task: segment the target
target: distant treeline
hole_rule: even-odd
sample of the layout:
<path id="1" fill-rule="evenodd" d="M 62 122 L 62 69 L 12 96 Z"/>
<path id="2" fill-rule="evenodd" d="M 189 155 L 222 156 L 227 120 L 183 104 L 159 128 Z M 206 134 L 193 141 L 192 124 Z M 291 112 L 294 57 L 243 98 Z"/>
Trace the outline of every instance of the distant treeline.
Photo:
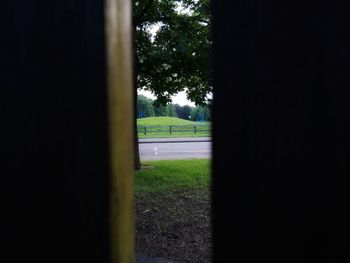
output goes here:
<path id="1" fill-rule="evenodd" d="M 173 117 L 177 117 L 183 119 L 194 121 L 211 121 L 210 115 L 210 111 L 209 107 L 204 107 L 200 106 L 194 107 L 188 106 L 190 105 L 181 106 L 177 104 L 170 104 L 163 106 L 156 107 L 153 100 L 146 97 L 142 95 L 138 95 L 137 100 L 137 110 L 138 118 L 155 117 L 164 116 Z"/>

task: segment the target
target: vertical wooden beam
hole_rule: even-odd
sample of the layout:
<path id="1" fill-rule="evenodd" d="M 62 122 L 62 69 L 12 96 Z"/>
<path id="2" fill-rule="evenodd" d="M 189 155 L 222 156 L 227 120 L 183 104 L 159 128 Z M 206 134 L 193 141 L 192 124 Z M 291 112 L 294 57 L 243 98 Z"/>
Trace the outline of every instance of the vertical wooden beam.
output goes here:
<path id="1" fill-rule="evenodd" d="M 109 116 L 109 139 L 110 143 L 111 183 L 111 215 L 110 219 L 111 227 L 111 259 L 113 263 L 121 262 L 126 263 L 135 261 L 134 250 L 134 217 L 133 194 L 133 111 L 132 66 L 132 53 L 131 4 L 129 0 L 107 0 L 106 5 L 107 49 L 108 80 Z"/>

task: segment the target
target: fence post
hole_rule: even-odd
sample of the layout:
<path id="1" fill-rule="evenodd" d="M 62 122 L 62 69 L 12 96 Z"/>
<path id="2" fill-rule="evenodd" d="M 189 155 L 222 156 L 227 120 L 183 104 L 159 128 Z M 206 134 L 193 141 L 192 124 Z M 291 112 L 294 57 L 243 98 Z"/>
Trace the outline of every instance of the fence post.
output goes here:
<path id="1" fill-rule="evenodd" d="M 172 127 L 171 125 L 169 130 L 170 136 L 172 133 Z"/>
<path id="2" fill-rule="evenodd" d="M 144 135 L 148 134 L 147 133 L 147 127 L 145 125 L 144 130 Z"/>
<path id="3" fill-rule="evenodd" d="M 194 133 L 196 134 L 197 133 L 197 129 L 195 125 L 194 127 Z"/>

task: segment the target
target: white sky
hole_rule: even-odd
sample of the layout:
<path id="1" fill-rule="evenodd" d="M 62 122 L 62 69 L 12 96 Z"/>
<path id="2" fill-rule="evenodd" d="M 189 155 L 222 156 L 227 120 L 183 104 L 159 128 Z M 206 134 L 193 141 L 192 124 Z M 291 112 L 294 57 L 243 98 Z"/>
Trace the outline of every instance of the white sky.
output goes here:
<path id="1" fill-rule="evenodd" d="M 180 91 L 177 95 L 173 96 L 172 97 L 172 103 L 174 104 L 178 104 L 182 106 L 186 105 L 193 106 L 191 107 L 195 106 L 195 104 L 187 99 L 186 94 L 183 90 L 181 93 Z M 156 98 L 150 91 L 142 90 L 138 90 L 138 94 L 143 95 L 154 100 Z"/>

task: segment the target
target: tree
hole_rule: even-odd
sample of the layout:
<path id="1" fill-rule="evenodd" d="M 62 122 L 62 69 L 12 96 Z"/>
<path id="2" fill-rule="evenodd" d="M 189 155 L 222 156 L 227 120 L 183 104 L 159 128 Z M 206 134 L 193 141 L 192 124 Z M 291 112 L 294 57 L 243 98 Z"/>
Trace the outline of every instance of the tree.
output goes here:
<path id="1" fill-rule="evenodd" d="M 174 117 L 178 117 L 176 111 L 175 106 L 174 104 L 170 104 L 164 105 L 155 104 L 154 112 L 156 117 L 165 116 Z"/>
<path id="2" fill-rule="evenodd" d="M 133 50 L 134 62 L 134 80 L 135 90 L 143 88 L 152 91 L 157 98 L 155 104 L 160 105 L 165 105 L 171 101 L 171 96 L 176 94 L 181 91 L 185 90 L 189 99 L 199 105 L 203 105 L 208 103 L 207 95 L 212 91 L 211 82 L 210 51 L 212 41 L 210 33 L 211 23 L 209 0 L 133 0 L 133 24 L 134 46 Z M 140 169 L 137 132 L 135 135 L 135 150 L 136 154 L 135 163 L 135 168 Z M 152 30 L 157 26 L 158 30 L 156 35 L 152 34 Z M 136 119 L 134 123 L 136 129 Z"/>
<path id="3" fill-rule="evenodd" d="M 177 112 L 176 114 L 176 109 L 174 104 L 168 104 L 167 107 L 167 116 L 172 117 L 178 117 Z"/>
<path id="4" fill-rule="evenodd" d="M 210 112 L 209 107 L 205 106 L 200 106 L 193 108 L 191 112 L 191 120 L 194 121 L 209 121 L 210 119 Z"/>
<path id="5" fill-rule="evenodd" d="M 133 21 L 134 25 L 135 47 L 135 66 L 137 74 L 136 84 L 138 88 L 144 88 L 153 92 L 157 98 L 155 103 L 165 105 L 171 101 L 171 96 L 176 94 L 180 91 L 185 90 L 189 99 L 199 105 L 203 105 L 208 103 L 207 95 L 212 91 L 211 82 L 210 52 L 211 44 L 211 37 L 210 32 L 211 24 L 209 4 L 209 0 L 134 0 Z M 158 26 L 158 30 L 155 35 L 151 32 Z"/>
<path id="6" fill-rule="evenodd" d="M 138 95 L 137 98 L 137 112 L 138 118 L 151 117 L 155 116 L 155 113 L 153 107 L 153 101 L 150 99 L 142 95 Z"/>
<path id="7" fill-rule="evenodd" d="M 154 108 L 156 118 L 157 117 L 167 116 L 167 107 L 163 105 L 159 105 Z"/>
<path id="8" fill-rule="evenodd" d="M 189 105 L 181 106 L 177 104 L 175 106 L 176 112 L 179 118 L 180 118 L 184 119 L 189 120 L 189 118 L 191 114 L 192 109 Z"/>

